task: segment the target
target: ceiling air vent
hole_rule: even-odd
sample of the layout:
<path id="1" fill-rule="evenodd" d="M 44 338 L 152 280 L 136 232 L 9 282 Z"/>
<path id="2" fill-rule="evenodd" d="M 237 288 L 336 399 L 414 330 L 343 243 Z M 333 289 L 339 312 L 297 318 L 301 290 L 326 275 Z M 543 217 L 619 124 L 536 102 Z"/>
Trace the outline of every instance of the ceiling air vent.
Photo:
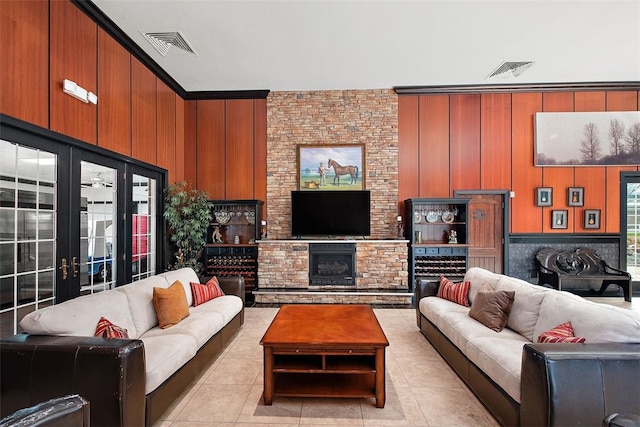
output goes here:
<path id="1" fill-rule="evenodd" d="M 149 32 L 147 33 L 142 33 L 144 36 L 151 44 L 162 56 L 166 56 L 172 46 L 190 54 L 197 55 L 197 54 L 180 32 Z"/>
<path id="2" fill-rule="evenodd" d="M 496 78 L 503 78 L 516 77 L 520 75 L 535 63 L 532 61 L 525 62 L 504 62 L 499 66 L 491 73 L 487 77 L 487 79 Z"/>

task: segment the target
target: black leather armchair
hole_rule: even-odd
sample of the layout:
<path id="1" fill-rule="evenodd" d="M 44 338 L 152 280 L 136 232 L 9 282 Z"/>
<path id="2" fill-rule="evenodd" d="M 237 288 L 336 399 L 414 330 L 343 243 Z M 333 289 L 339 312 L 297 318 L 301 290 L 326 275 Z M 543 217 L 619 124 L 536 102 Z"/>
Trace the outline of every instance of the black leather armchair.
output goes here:
<path id="1" fill-rule="evenodd" d="M 8 416 L 0 420 L 0 427 L 90 427 L 90 418 L 89 414 L 90 408 L 89 402 L 78 395 L 71 395 L 49 400 L 30 407 L 19 410 Z"/>

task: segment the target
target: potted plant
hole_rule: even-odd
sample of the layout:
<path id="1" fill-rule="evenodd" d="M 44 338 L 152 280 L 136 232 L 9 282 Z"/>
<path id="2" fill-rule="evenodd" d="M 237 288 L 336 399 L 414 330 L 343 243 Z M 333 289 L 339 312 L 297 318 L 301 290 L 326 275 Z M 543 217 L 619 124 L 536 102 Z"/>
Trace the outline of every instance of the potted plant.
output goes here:
<path id="1" fill-rule="evenodd" d="M 166 191 L 164 217 L 169 225 L 170 241 L 175 245 L 175 260 L 168 268 L 177 269 L 190 266 L 199 276 L 203 266 L 200 261 L 206 238 L 206 233 L 212 218 L 211 209 L 211 203 L 206 192 L 189 188 L 185 181 L 168 185 Z"/>

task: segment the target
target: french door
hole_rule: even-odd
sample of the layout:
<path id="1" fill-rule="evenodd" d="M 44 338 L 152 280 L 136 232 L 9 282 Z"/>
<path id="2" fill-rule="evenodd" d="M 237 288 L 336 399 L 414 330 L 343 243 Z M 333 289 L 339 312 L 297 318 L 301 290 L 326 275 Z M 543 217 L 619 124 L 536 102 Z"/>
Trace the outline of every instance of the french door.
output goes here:
<path id="1" fill-rule="evenodd" d="M 20 332 L 19 321 L 31 311 L 86 294 L 98 292 L 151 275 L 162 269 L 164 237 L 161 217 L 165 172 L 161 169 L 136 163 L 130 159 L 97 149 L 93 149 L 29 125 L 12 126 L 13 120 L 0 117 L 0 247 L 0 336 L 8 336 Z"/>

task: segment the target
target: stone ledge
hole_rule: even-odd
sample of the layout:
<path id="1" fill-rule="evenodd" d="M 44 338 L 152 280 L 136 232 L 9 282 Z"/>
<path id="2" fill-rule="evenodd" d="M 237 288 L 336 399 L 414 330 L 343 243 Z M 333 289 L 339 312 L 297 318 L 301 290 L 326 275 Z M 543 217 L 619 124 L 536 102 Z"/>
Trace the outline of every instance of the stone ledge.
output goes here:
<path id="1" fill-rule="evenodd" d="M 253 292 L 255 299 L 255 303 L 312 303 L 316 304 L 325 303 L 329 304 L 333 303 L 344 304 L 391 304 L 412 306 L 414 293 L 407 290 L 372 290 L 358 291 L 354 290 L 336 291 L 325 291 L 286 289 L 270 289 L 268 290 L 257 290 Z"/>

